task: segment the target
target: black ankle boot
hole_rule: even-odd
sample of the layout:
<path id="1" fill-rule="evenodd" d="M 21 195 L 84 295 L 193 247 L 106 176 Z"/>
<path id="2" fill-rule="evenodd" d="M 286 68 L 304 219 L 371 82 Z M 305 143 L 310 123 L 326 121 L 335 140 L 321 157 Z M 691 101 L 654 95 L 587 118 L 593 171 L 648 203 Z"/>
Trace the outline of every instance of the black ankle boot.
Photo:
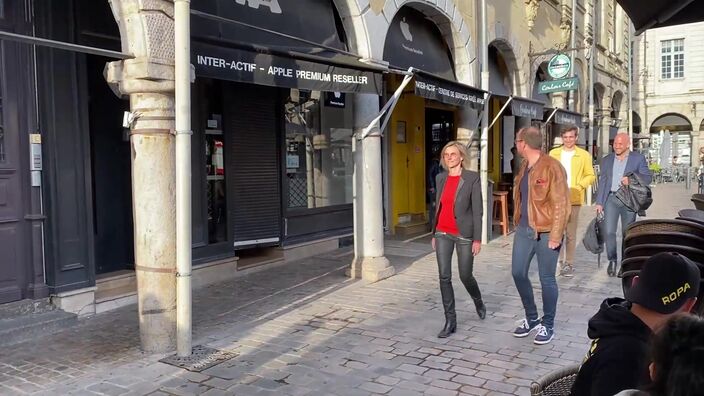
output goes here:
<path id="1" fill-rule="evenodd" d="M 609 263 L 607 269 L 607 273 L 610 277 L 614 277 L 616 274 L 616 262 L 614 261 L 609 261 Z"/>
<path id="2" fill-rule="evenodd" d="M 473 298 L 477 313 L 480 319 L 485 319 L 486 315 L 486 307 L 481 297 L 477 298 Z"/>
<path id="3" fill-rule="evenodd" d="M 443 329 L 438 333 L 437 337 L 440 338 L 446 338 L 450 336 L 451 334 L 456 332 L 456 319 L 452 318 L 453 319 L 447 318 Z"/>

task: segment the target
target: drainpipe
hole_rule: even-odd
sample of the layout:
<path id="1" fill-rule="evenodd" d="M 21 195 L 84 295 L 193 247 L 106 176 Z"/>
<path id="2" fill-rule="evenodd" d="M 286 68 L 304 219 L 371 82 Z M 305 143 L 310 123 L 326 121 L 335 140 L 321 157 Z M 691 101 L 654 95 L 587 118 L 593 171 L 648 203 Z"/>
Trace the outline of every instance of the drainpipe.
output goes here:
<path id="1" fill-rule="evenodd" d="M 489 104 L 489 100 L 485 100 L 482 116 L 482 132 L 480 140 L 480 165 L 481 187 L 483 212 L 482 221 L 482 244 L 488 243 L 488 220 L 490 215 L 488 205 L 489 201 L 488 196 L 488 146 Z M 481 25 L 481 39 L 480 43 L 481 49 L 481 89 L 488 92 L 489 88 L 488 53 L 487 22 L 487 9 L 486 0 L 481 0 L 480 11 Z"/>
<path id="2" fill-rule="evenodd" d="M 632 39 L 633 41 L 631 24 L 629 22 L 628 35 L 628 43 L 629 41 L 628 50 L 628 89 L 628 123 L 629 125 L 628 130 L 630 141 L 631 150 L 633 148 L 633 119 L 632 114 L 633 114 L 632 91 L 632 51 Z"/>
<path id="3" fill-rule="evenodd" d="M 576 0 L 572 0 L 571 22 L 570 55 L 571 65 L 570 72 L 570 76 L 572 79 L 575 75 L 575 62 L 576 48 L 575 50 L 576 42 Z M 569 98 L 568 103 L 568 109 L 571 111 L 575 111 L 575 97 L 578 93 L 578 91 L 568 91 Z"/>
<path id="4" fill-rule="evenodd" d="M 595 24 L 596 18 L 596 1 L 593 0 L 591 21 L 592 25 L 592 42 L 590 48 L 588 67 L 589 81 L 590 81 L 589 86 L 588 98 L 589 102 L 589 123 L 588 146 L 589 153 L 593 156 L 594 127 L 595 129 L 594 111 L 594 59 L 596 55 L 596 48 L 595 44 L 596 38 L 596 30 L 597 28 Z"/>
<path id="5" fill-rule="evenodd" d="M 191 355 L 192 332 L 192 319 L 191 268 L 192 262 L 191 205 L 191 85 L 190 40 L 190 0 L 174 0 L 175 49 L 175 85 L 176 163 L 176 207 L 177 301 L 177 354 L 181 357 L 187 357 Z"/>
<path id="6" fill-rule="evenodd" d="M 589 49 L 588 70 L 589 85 L 588 86 L 588 124 L 589 126 L 587 147 L 593 163 L 593 158 L 594 144 L 593 146 L 595 125 L 594 114 L 594 65 L 596 53 L 596 27 L 595 23 L 596 19 L 596 0 L 593 0 L 591 20 L 592 26 L 592 42 Z M 593 194 L 592 185 L 587 190 L 587 205 L 591 206 Z"/>

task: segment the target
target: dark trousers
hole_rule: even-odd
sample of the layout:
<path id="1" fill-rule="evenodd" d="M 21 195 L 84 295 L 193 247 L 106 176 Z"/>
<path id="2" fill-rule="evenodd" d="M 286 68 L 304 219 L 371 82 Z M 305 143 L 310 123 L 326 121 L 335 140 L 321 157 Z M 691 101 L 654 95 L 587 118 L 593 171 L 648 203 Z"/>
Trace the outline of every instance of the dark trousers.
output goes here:
<path id="1" fill-rule="evenodd" d="M 553 250 L 548 247 L 549 233 L 540 233 L 536 239 L 535 231 L 531 227 L 519 226 L 515 231 L 512 255 L 512 275 L 523 304 L 527 321 L 534 321 L 538 320 L 538 313 L 534 298 L 533 288 L 528 275 L 530 264 L 534 256 L 537 256 L 540 283 L 541 283 L 544 316 L 541 323 L 548 328 L 553 328 L 558 297 L 558 288 L 555 276 L 560 249 Z"/>
<path id="2" fill-rule="evenodd" d="M 617 248 L 617 233 L 619 218 L 621 222 L 621 237 L 624 238 L 626 229 L 629 225 L 635 222 L 637 213 L 632 211 L 621 202 L 614 194 L 610 194 L 608 197 L 604 206 L 604 216 L 606 231 L 606 237 L 605 241 L 608 261 L 618 261 Z"/>
<path id="3" fill-rule="evenodd" d="M 454 293 L 452 283 L 452 270 L 451 266 L 453 250 L 457 250 L 458 262 L 458 267 L 461 281 L 472 298 L 477 299 L 481 299 L 481 294 L 476 280 L 472 273 L 473 267 L 472 240 L 463 238 L 440 232 L 435 233 L 436 245 L 436 252 L 439 274 L 439 279 L 441 295 L 446 318 L 454 321 L 456 317 Z"/>

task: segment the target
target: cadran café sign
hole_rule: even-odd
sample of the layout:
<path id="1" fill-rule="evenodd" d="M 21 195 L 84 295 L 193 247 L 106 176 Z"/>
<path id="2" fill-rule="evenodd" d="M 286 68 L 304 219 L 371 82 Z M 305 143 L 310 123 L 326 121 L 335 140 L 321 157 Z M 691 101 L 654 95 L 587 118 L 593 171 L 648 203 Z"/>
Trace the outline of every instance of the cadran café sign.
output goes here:
<path id="1" fill-rule="evenodd" d="M 540 82 L 538 87 L 541 94 L 553 93 L 554 92 L 572 91 L 578 89 L 579 85 L 579 77 L 573 77 L 571 78 Z"/>

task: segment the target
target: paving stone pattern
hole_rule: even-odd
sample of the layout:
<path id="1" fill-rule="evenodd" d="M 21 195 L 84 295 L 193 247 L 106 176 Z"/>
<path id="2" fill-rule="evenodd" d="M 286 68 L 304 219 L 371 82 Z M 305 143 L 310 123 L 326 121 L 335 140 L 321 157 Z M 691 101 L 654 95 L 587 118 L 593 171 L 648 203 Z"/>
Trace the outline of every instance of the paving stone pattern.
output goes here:
<path id="1" fill-rule="evenodd" d="M 415 251 L 417 255 L 388 256 L 398 270 L 397 276 L 372 284 L 344 277 L 344 267 L 352 257 L 345 249 L 252 274 L 237 280 L 197 290 L 194 294 L 194 343 L 237 353 L 237 357 L 196 374 L 157 361 L 165 356 L 140 353 L 136 307 L 127 307 L 86 319 L 67 331 L 2 349 L 0 356 L 0 394 L 67 395 L 366 395 L 375 394 L 398 395 L 528 395 L 530 381 L 550 371 L 581 360 L 587 348 L 586 323 L 604 297 L 621 294 L 619 279 L 608 278 L 603 267 L 597 271 L 595 258 L 579 246 L 574 278 L 559 278 L 560 293 L 554 342 L 543 346 L 534 345 L 531 338 L 515 339 L 510 332 L 524 313 L 510 274 L 511 235 L 486 245 L 475 263 L 475 270 L 488 310 L 486 320 L 478 320 L 471 300 L 454 274 L 459 319 L 457 333 L 446 339 L 435 338 L 443 322 L 435 259 L 427 243 L 389 241 L 390 252 Z M 654 188 L 655 200 L 650 216 L 674 217 L 679 208 L 690 207 L 689 194 L 681 185 L 664 185 Z M 539 308 L 541 303 L 536 264 L 531 272 Z M 593 212 L 585 209 L 580 222 L 585 225 Z"/>

